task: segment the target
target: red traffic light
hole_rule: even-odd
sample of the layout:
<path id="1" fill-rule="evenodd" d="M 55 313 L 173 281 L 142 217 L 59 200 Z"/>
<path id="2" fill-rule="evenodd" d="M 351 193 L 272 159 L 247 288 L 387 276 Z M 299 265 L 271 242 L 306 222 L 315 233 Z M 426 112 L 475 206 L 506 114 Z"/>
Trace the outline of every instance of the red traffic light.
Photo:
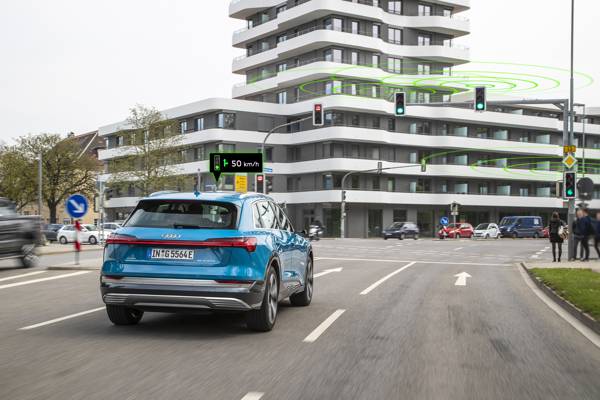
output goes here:
<path id="1" fill-rule="evenodd" d="M 264 180 L 264 176 L 262 175 L 258 175 L 257 177 L 257 181 L 262 182 Z"/>

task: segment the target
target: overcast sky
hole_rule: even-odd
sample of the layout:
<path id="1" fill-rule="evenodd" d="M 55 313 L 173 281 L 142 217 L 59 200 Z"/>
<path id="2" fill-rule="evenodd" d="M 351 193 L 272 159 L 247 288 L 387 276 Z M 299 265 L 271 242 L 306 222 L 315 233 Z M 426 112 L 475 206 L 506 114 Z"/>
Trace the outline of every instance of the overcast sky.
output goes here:
<path id="1" fill-rule="evenodd" d="M 71 131 L 83 133 L 126 118 L 129 108 L 137 103 L 167 108 L 210 97 L 230 97 L 232 84 L 244 79 L 231 73 L 231 59 L 242 51 L 231 48 L 231 35 L 234 30 L 244 26 L 244 22 L 227 18 L 229 0 L 2 0 L 0 18 L 0 140 L 6 141 L 23 134 L 46 132 L 65 133 Z M 472 10 L 466 14 L 471 20 L 472 34 L 466 38 L 473 60 L 546 65 L 559 68 L 569 68 L 569 32 L 570 0 L 471 0 Z M 592 75 L 596 81 L 592 87 L 577 91 L 576 100 L 600 107 L 600 0 L 577 0 L 576 51 L 576 69 Z M 561 75 L 562 83 L 561 89 L 545 96 L 568 96 L 568 75 Z"/>

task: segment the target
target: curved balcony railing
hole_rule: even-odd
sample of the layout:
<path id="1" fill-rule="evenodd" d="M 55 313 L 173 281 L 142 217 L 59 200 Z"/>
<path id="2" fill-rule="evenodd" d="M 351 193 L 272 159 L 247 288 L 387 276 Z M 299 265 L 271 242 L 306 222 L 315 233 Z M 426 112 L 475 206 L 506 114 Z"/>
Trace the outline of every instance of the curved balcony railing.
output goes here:
<path id="1" fill-rule="evenodd" d="M 386 9 L 378 5 L 373 5 L 372 0 L 358 0 L 353 2 L 355 3 L 380 8 L 384 11 L 391 14 L 398 15 L 415 17 L 422 16 L 430 16 L 443 17 L 468 22 L 469 19 L 460 15 L 453 14 L 449 14 L 442 12 L 433 12 L 427 11 L 419 13 L 405 13 L 401 11 L 397 11 L 392 9 Z M 251 26 L 247 26 L 234 31 L 234 35 L 244 32 L 268 22 L 275 20 L 279 17 L 279 14 L 275 14 L 267 17 L 255 23 Z M 307 1 L 293 5 L 288 5 L 286 10 L 281 13 L 304 4 L 312 0 L 307 0 Z M 233 0 L 230 4 L 235 4 L 243 0 Z M 349 2 L 352 0 L 344 0 Z"/>
<path id="2" fill-rule="evenodd" d="M 315 26 L 287 35 L 285 40 L 281 42 L 281 43 L 307 34 L 319 30 L 323 30 L 347 33 L 370 37 L 381 40 L 387 43 L 404 46 L 425 47 L 439 47 L 456 48 L 464 50 L 469 50 L 469 47 L 451 42 L 447 42 L 438 44 L 418 45 L 409 45 L 397 42 L 384 37 L 373 35 L 373 32 L 361 30 L 356 31 L 346 28 L 335 29 L 331 27 L 319 25 L 320 26 Z M 274 49 L 278 46 L 276 46 L 253 49 L 252 52 L 245 55 L 241 55 L 234 58 L 234 61 L 238 61 Z"/>

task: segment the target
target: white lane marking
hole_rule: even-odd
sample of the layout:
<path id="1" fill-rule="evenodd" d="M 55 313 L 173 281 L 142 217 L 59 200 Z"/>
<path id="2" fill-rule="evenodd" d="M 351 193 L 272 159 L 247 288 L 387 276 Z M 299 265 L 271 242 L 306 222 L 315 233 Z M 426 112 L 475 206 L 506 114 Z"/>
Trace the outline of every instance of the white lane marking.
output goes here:
<path id="1" fill-rule="evenodd" d="M 334 272 L 340 272 L 344 269 L 341 267 L 337 268 L 329 269 L 323 271 L 319 273 L 314 274 L 314 278 L 320 277 Z"/>
<path id="2" fill-rule="evenodd" d="M 65 278 L 86 274 L 93 271 L 79 271 L 77 272 L 60 275 L 50 277 L 31 280 L 2 285 L 0 285 L 0 289 L 4 289 L 14 287 L 30 284 L 47 281 Z"/>
<path id="3" fill-rule="evenodd" d="M 465 247 L 457 247 L 459 248 L 455 248 L 454 251 L 458 251 L 463 249 Z"/>
<path id="4" fill-rule="evenodd" d="M 343 309 L 338 309 L 332 314 L 308 335 L 303 341 L 309 343 L 315 342 L 324 332 L 328 328 L 346 311 Z"/>
<path id="5" fill-rule="evenodd" d="M 462 272 L 453 276 L 458 278 L 457 279 L 455 283 L 455 286 L 466 286 L 467 280 L 467 278 L 471 278 L 471 275 L 465 272 Z"/>
<path id="6" fill-rule="evenodd" d="M 539 255 L 533 255 L 529 258 L 535 258 L 535 259 L 539 258 Z"/>
<path id="7" fill-rule="evenodd" d="M 259 392 L 250 392 L 246 394 L 241 400 L 257 400 L 261 399 L 264 394 L 265 393 Z"/>
<path id="8" fill-rule="evenodd" d="M 376 282 L 371 285 L 360 293 L 360 295 L 365 295 L 367 294 L 392 277 L 415 264 L 417 262 L 410 262 L 410 263 L 385 276 Z"/>
<path id="9" fill-rule="evenodd" d="M 44 270 L 42 271 L 37 271 L 23 274 L 19 275 L 12 276 L 3 278 L 0 278 L 0 282 L 5 281 L 17 279 L 25 277 L 30 276 L 41 274 L 47 272 Z"/>
<path id="10" fill-rule="evenodd" d="M 19 330 L 29 330 L 48 325 L 74 318 L 92 313 L 105 309 L 105 306 L 77 313 L 54 319 L 25 327 L 19 328 Z"/>
<path id="11" fill-rule="evenodd" d="M 518 269 L 526 283 L 533 292 L 551 309 L 600 349 L 600 335 L 599 335 L 582 323 L 565 310 L 558 304 L 551 299 L 541 290 L 535 285 L 531 278 L 521 265 Z"/>
<path id="12" fill-rule="evenodd" d="M 512 265 L 509 263 L 469 263 L 463 262 L 443 261 L 436 261 L 418 260 L 414 261 L 406 260 L 376 259 L 354 258 L 330 257 L 316 257 L 315 260 L 328 260 L 351 261 L 378 262 L 395 263 L 412 262 L 419 263 L 432 264 L 455 265 L 494 266 L 505 266 Z"/>

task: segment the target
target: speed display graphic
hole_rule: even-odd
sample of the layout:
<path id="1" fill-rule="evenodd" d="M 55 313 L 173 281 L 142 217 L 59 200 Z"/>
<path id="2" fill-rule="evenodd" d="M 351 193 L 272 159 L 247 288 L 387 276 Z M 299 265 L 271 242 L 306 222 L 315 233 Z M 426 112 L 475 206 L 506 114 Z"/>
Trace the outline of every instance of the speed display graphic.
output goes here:
<path id="1" fill-rule="evenodd" d="M 221 173 L 259 173 L 263 172 L 263 158 L 262 153 L 210 153 L 210 171 L 218 182 Z"/>

